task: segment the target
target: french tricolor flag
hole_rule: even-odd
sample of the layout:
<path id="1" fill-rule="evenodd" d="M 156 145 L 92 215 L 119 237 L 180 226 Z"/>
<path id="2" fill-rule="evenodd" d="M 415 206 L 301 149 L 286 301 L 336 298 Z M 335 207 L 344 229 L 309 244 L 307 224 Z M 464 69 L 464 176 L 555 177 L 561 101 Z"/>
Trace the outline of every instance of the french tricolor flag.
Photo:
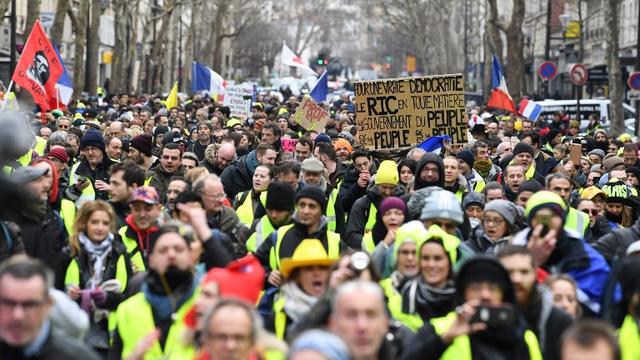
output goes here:
<path id="1" fill-rule="evenodd" d="M 226 81 L 216 72 L 205 65 L 195 62 L 192 63 L 192 92 L 195 93 L 202 91 L 207 93 L 214 99 L 221 101 L 223 97 L 226 85 Z"/>
<path id="2" fill-rule="evenodd" d="M 63 68 L 63 72 L 56 82 L 55 86 L 56 92 L 55 97 L 50 97 L 49 104 L 51 109 L 66 109 L 68 104 L 71 100 L 73 93 L 73 83 L 66 69 L 66 67 L 63 61 L 58 48 L 54 45 L 54 49 L 57 55 L 59 61 Z"/>
<path id="3" fill-rule="evenodd" d="M 492 77 L 492 84 L 493 90 L 487 106 L 491 108 L 505 110 L 516 114 L 515 104 L 507 88 L 506 82 L 502 68 L 495 54 L 493 54 Z"/>
<path id="4" fill-rule="evenodd" d="M 519 106 L 518 113 L 523 116 L 535 122 L 542 111 L 542 106 L 532 101 L 523 98 Z"/>

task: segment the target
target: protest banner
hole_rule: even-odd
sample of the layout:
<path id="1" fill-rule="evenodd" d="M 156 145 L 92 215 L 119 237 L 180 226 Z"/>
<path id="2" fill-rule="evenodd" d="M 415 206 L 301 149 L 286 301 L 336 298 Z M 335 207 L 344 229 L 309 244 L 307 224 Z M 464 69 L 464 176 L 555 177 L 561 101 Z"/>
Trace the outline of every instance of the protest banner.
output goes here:
<path id="1" fill-rule="evenodd" d="M 450 135 L 453 144 L 462 144 L 467 142 L 467 124 L 465 119 L 463 74 L 442 75 L 354 82 L 356 114 L 356 122 L 358 126 L 358 143 L 372 150 L 385 149 L 396 149 L 414 147 L 431 136 Z"/>
<path id="2" fill-rule="evenodd" d="M 294 115 L 294 120 L 300 125 L 307 130 L 314 130 L 319 132 L 323 130 L 330 118 L 330 114 L 320 106 L 315 103 L 310 97 L 304 97 L 301 103 L 298 105 L 296 113 Z"/>
<path id="3" fill-rule="evenodd" d="M 295 152 L 295 148 L 298 140 L 297 139 L 281 138 L 281 146 L 284 151 L 289 153 L 293 153 Z"/>
<path id="4" fill-rule="evenodd" d="M 243 84 L 241 85 L 229 85 L 225 88 L 224 95 L 224 105 L 229 107 L 231 112 L 231 116 L 245 119 L 250 115 L 253 96 L 253 86 L 249 84 Z"/>

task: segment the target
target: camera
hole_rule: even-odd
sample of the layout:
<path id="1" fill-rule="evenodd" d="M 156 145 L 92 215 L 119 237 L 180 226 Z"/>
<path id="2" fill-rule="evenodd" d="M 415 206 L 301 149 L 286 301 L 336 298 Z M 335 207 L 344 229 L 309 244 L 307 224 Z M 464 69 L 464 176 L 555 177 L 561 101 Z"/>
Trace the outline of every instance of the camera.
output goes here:
<path id="1" fill-rule="evenodd" d="M 370 261 L 369 255 L 364 252 L 360 251 L 351 255 L 350 262 L 350 267 L 353 272 L 358 276 L 366 269 L 368 268 Z"/>

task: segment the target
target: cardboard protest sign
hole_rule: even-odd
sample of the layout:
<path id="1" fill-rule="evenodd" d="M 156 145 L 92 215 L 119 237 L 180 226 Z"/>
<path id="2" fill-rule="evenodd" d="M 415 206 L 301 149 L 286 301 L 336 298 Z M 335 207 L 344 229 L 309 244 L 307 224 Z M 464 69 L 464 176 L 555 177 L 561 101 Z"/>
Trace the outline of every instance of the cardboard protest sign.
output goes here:
<path id="1" fill-rule="evenodd" d="M 295 147 L 297 143 L 298 140 L 296 139 L 281 138 L 281 146 L 284 151 L 292 153 L 295 152 Z"/>
<path id="2" fill-rule="evenodd" d="M 234 117 L 247 118 L 250 114 L 253 95 L 253 86 L 249 84 L 243 85 L 228 85 L 225 89 L 224 98 L 223 102 L 225 106 L 229 106 L 231 112 L 231 116 Z"/>
<path id="3" fill-rule="evenodd" d="M 298 105 L 296 113 L 294 115 L 294 120 L 300 125 L 307 130 L 314 130 L 319 132 L 323 130 L 330 118 L 330 114 L 320 106 L 315 103 L 310 97 L 304 97 L 301 103 Z"/>
<path id="4" fill-rule="evenodd" d="M 463 74 L 442 75 L 354 82 L 355 93 L 356 121 L 358 128 L 358 143 L 370 149 L 395 149 L 413 147 L 432 136 L 450 135 L 453 144 L 467 143 L 467 125 L 465 118 Z"/>

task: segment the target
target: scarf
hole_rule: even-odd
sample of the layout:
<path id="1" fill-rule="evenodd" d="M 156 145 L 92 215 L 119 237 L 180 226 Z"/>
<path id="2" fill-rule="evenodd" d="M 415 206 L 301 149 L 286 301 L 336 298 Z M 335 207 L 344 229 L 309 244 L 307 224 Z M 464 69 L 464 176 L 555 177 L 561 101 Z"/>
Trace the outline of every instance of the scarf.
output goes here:
<path id="1" fill-rule="evenodd" d="M 489 160 L 475 160 L 473 169 L 477 171 L 483 179 L 487 179 L 488 178 L 493 167 L 493 163 Z"/>
<path id="2" fill-rule="evenodd" d="M 423 278 L 419 275 L 417 278 L 406 284 L 402 290 L 403 302 L 402 307 L 402 312 L 410 314 L 419 314 L 421 318 L 427 320 L 436 317 L 444 316 L 454 308 L 455 287 L 452 280 L 447 281 L 444 288 L 436 288 L 429 285 L 424 282 Z"/>
<path id="3" fill-rule="evenodd" d="M 156 288 L 158 284 L 150 284 L 148 281 L 142 284 L 142 290 L 146 298 L 153 310 L 154 315 L 158 317 L 159 323 L 170 319 L 193 294 L 198 284 L 198 281 L 191 281 L 191 284 L 184 284 L 187 286 L 182 286 L 175 290 L 174 296 L 162 292 L 158 292 Z M 150 273 L 150 277 L 155 276 Z"/>
<path id="4" fill-rule="evenodd" d="M 282 285 L 281 290 L 285 298 L 284 312 L 295 322 L 302 318 L 305 314 L 309 312 L 318 299 L 304 292 L 295 282 L 291 281 Z"/>
<path id="5" fill-rule="evenodd" d="M 80 243 L 89 256 L 90 257 L 90 261 L 93 265 L 93 272 L 91 277 L 87 283 L 85 289 L 93 289 L 99 286 L 102 281 L 103 271 L 105 266 L 105 260 L 111 251 L 113 243 L 114 237 L 113 233 L 109 233 L 105 239 L 98 243 L 89 239 L 84 232 L 81 232 L 78 237 Z"/>

